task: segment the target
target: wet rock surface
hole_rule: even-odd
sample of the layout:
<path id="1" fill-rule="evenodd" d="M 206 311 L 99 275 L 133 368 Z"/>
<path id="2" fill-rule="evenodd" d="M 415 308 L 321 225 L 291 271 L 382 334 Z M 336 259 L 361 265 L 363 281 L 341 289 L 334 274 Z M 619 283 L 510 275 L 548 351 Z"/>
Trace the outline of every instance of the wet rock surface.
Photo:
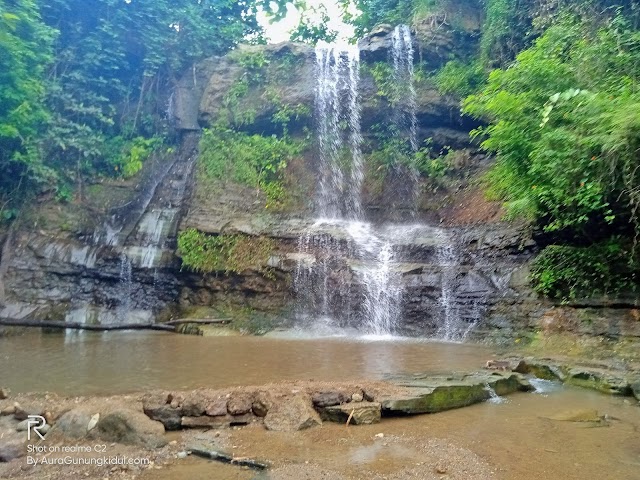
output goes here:
<path id="1" fill-rule="evenodd" d="M 377 423 L 381 422 L 381 404 L 376 402 L 367 402 L 361 401 L 347 404 L 326 407 L 320 411 L 320 415 L 323 421 L 352 424 L 355 425 L 365 425 Z"/>
<path id="2" fill-rule="evenodd" d="M 507 374 L 491 374 L 478 373 L 446 376 L 436 376 L 414 375 L 406 377 L 389 378 L 397 385 L 408 388 L 407 394 L 396 396 L 384 396 L 378 397 L 382 407 L 382 411 L 387 415 L 433 413 L 467 406 L 487 400 L 491 397 L 490 388 L 496 395 L 503 396 L 519 391 L 529 391 L 533 389 L 528 382 L 517 373 Z"/>

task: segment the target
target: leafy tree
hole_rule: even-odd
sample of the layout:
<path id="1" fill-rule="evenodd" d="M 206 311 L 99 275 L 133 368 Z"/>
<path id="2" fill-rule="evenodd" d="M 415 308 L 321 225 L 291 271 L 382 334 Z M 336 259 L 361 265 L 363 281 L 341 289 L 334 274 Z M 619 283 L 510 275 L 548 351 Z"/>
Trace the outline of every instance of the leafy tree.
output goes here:
<path id="1" fill-rule="evenodd" d="M 131 2 L 119 0 L 51 0 L 42 4 L 45 21 L 61 31 L 56 46 L 56 60 L 51 71 L 47 100 L 54 114 L 52 124 L 44 143 L 49 157 L 58 169 L 81 185 L 83 176 L 114 171 L 105 147 L 109 138 L 120 136 L 126 139 L 139 135 L 148 138 L 164 129 L 164 106 L 167 99 L 157 92 L 169 90 L 173 81 L 193 62 L 209 55 L 221 54 L 236 45 L 241 38 L 258 31 L 250 2 L 199 0 L 138 0 Z"/>
<path id="2" fill-rule="evenodd" d="M 51 170 L 45 167 L 40 157 L 36 140 L 49 119 L 49 113 L 43 103 L 45 88 L 45 70 L 52 60 L 52 51 L 51 46 L 55 32 L 43 24 L 33 0 L 0 0 L 0 215 L 7 217 L 11 215 L 10 203 L 16 198 L 15 191 L 18 185 L 47 182 L 56 176 Z"/>
<path id="3" fill-rule="evenodd" d="M 608 26 L 592 31 L 586 25 L 567 19 L 548 30 L 533 47 L 521 53 L 511 68 L 492 71 L 487 86 L 481 93 L 468 97 L 465 103 L 465 112 L 492 122 L 488 127 L 478 130 L 476 135 L 487 135 L 482 146 L 497 154 L 498 164 L 491 178 L 495 190 L 508 201 L 510 206 L 522 210 L 524 205 L 531 214 L 544 220 L 546 230 L 573 229 L 583 233 L 595 223 L 611 223 L 617 215 L 637 221 L 635 213 L 639 200 L 636 190 L 640 183 L 635 167 L 640 139 L 637 134 L 640 120 L 636 114 L 640 99 L 637 89 L 640 68 L 640 33 L 629 29 L 623 17 L 615 17 Z"/>

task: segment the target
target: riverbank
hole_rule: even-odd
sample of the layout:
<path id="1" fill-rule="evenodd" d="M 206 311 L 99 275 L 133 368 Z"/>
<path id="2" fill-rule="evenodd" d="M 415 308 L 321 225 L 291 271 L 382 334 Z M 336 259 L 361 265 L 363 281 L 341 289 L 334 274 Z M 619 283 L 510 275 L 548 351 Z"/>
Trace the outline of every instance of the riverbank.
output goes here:
<path id="1" fill-rule="evenodd" d="M 0 478 L 33 478 L 45 474 L 49 479 L 78 478 L 101 479 L 256 478 L 283 479 L 435 478 L 464 479 L 549 478 L 550 471 L 564 478 L 632 478 L 637 469 L 640 441 L 635 433 L 640 426 L 640 409 L 628 390 L 610 390 L 611 396 L 549 380 L 538 380 L 508 371 L 512 368 L 543 376 L 543 364 L 552 372 L 570 371 L 563 365 L 531 359 L 523 361 L 513 358 L 503 364 L 497 359 L 491 366 L 502 371 L 485 370 L 472 375 L 403 375 L 387 381 L 339 382 L 283 382 L 254 387 L 160 391 L 120 395 L 64 397 L 45 393 L 22 393 L 0 400 L 1 455 L 9 463 L 0 463 Z M 25 419 L 28 414 L 42 414 L 52 426 L 42 441 L 25 441 Z M 266 471 L 199 459 L 192 452 L 219 452 L 236 461 L 268 466 Z M 110 465 L 79 465 L 80 460 L 105 457 L 138 463 Z M 602 377 L 610 380 L 625 373 L 601 367 Z M 436 415 L 405 415 L 443 410 Z"/>

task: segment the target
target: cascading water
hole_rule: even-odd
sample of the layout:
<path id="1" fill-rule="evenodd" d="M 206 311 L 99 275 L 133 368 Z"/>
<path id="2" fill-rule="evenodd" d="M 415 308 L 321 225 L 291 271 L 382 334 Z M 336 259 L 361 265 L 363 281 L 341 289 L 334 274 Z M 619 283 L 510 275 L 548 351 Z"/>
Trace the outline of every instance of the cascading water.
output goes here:
<path id="1" fill-rule="evenodd" d="M 360 192 L 364 176 L 361 150 L 362 136 L 360 130 L 360 107 L 358 99 L 359 69 L 359 52 L 356 46 L 342 47 L 327 45 L 321 45 L 316 48 L 316 63 L 317 85 L 315 95 L 315 102 L 317 118 L 317 132 L 319 155 L 319 184 L 316 203 L 316 214 L 324 218 L 342 218 L 357 219 L 362 216 Z"/>
<path id="2" fill-rule="evenodd" d="M 396 333 L 400 315 L 403 309 L 404 283 L 402 272 L 416 267 L 401 262 L 414 237 L 424 236 L 435 245 L 435 266 L 441 275 L 441 291 L 435 310 L 440 310 L 437 337 L 449 341 L 462 341 L 475 322 L 476 309 L 474 297 L 466 292 L 460 297 L 460 259 L 455 243 L 447 231 L 426 226 L 393 224 L 378 228 L 366 222 L 361 197 L 364 173 L 359 92 L 359 53 L 356 46 L 319 45 L 316 49 L 315 117 L 316 121 L 318 186 L 315 197 L 315 222 L 299 237 L 296 269 L 293 282 L 297 300 L 297 317 L 298 325 L 317 334 L 330 334 L 343 327 L 355 327 L 360 334 L 382 336 Z M 415 152 L 419 149 L 416 92 L 414 85 L 414 52 L 410 29 L 404 24 L 394 30 L 392 37 L 392 53 L 395 79 L 403 94 L 393 113 L 394 131 L 405 141 L 408 150 Z M 395 176 L 391 194 L 401 199 L 396 205 L 406 209 L 408 202 L 413 217 L 417 209 L 418 173 L 415 168 L 396 164 L 393 169 Z"/>
<path id="3" fill-rule="evenodd" d="M 418 134 L 417 129 L 418 125 L 417 116 L 417 95 L 414 83 L 414 55 L 413 44 L 410 29 L 407 25 L 399 25 L 395 27 L 392 36 L 392 51 L 394 71 L 394 78 L 398 86 L 406 89 L 406 95 L 402 95 L 406 102 L 403 106 L 406 112 L 400 111 L 398 108 L 395 113 L 397 126 L 408 130 L 408 136 L 411 147 L 414 152 L 419 149 Z"/>
<path id="4" fill-rule="evenodd" d="M 391 53 L 396 87 L 399 91 L 399 97 L 395 103 L 393 110 L 394 125 L 399 134 L 407 139 L 411 154 L 417 152 L 421 146 L 418 140 L 417 95 L 414 82 L 414 55 L 413 42 L 409 25 L 397 25 L 393 31 L 392 36 L 392 48 Z M 400 202 L 412 217 L 416 216 L 419 197 L 419 173 L 416 167 L 411 165 L 396 165 L 397 174 L 401 178 L 394 186 L 396 202 Z"/>
<path id="5" fill-rule="evenodd" d="M 130 260 L 124 252 L 121 256 L 120 271 L 119 283 L 121 292 L 121 302 L 118 307 L 117 316 L 119 322 L 122 323 L 127 323 L 126 322 L 131 310 L 133 281 L 132 272 L 132 264 Z"/>
<path id="6" fill-rule="evenodd" d="M 317 330 L 336 328 L 336 316 L 351 324 L 355 323 L 365 333 L 379 335 L 390 334 L 395 326 L 401 289 L 391 286 L 394 275 L 391 266 L 393 259 L 392 245 L 378 237 L 370 224 L 364 222 L 361 196 L 364 168 L 361 149 L 362 139 L 360 120 L 361 115 L 358 95 L 359 81 L 359 50 L 354 46 L 319 45 L 316 49 L 316 63 L 317 85 L 315 95 L 317 131 L 319 183 L 316 198 L 316 214 L 320 219 L 300 238 L 298 247 L 300 258 L 294 280 L 294 288 L 300 300 L 299 316 L 307 326 Z M 353 307 L 351 301 L 355 282 L 361 291 L 362 301 Z M 357 265 L 345 268 L 344 258 L 352 258 Z"/>

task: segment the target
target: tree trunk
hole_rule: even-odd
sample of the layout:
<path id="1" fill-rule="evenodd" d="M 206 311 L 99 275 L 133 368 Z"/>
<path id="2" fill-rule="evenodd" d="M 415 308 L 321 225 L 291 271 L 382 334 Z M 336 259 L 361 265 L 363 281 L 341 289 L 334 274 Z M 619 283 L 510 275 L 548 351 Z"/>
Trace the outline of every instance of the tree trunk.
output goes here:
<path id="1" fill-rule="evenodd" d="M 10 326 L 29 327 L 48 328 L 71 329 L 79 330 L 102 331 L 129 330 L 154 330 L 175 332 L 175 327 L 170 325 L 158 324 L 127 324 L 105 325 L 93 325 L 67 322 L 47 321 L 23 320 L 0 319 L 0 326 Z"/>

